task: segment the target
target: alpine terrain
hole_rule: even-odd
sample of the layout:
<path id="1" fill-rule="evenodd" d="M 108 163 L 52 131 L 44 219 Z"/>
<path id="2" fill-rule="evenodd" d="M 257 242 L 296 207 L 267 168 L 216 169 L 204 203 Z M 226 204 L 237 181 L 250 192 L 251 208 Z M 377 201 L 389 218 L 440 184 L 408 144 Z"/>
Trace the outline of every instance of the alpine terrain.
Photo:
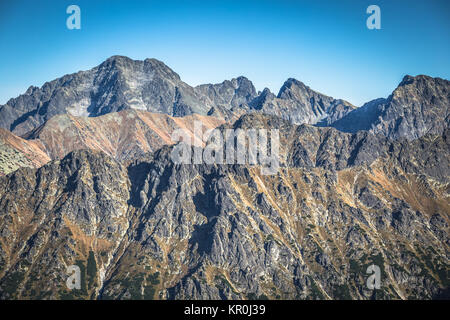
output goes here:
<path id="1" fill-rule="evenodd" d="M 64 76 L 28 90 L 0 107 L 0 299 L 435 299 L 448 297 L 450 282 L 450 84 L 448 80 L 421 75 L 405 76 L 389 97 L 376 99 L 358 107 L 340 98 L 334 98 L 315 91 L 296 79 L 287 79 L 276 95 L 268 89 L 258 92 L 250 80 L 242 76 L 216 84 L 191 86 L 161 61 L 150 59 L 140 61 L 121 56 L 113 56 L 92 69 Z M 273 174 L 262 174 L 262 164 L 175 163 L 172 156 L 176 147 L 185 142 L 173 141 L 173 133 L 182 130 L 198 145 L 187 148 L 206 148 L 212 141 L 203 137 L 213 128 L 221 132 L 258 129 L 279 130 L 279 169 Z M 74 265 L 81 269 L 81 287 L 72 289 L 67 286 L 68 267 Z M 380 269 L 379 288 L 367 286 L 369 265 Z M 250 148 L 252 143 L 246 141 L 236 147 Z M 195 128 L 195 123 L 203 125 L 199 133 Z"/>

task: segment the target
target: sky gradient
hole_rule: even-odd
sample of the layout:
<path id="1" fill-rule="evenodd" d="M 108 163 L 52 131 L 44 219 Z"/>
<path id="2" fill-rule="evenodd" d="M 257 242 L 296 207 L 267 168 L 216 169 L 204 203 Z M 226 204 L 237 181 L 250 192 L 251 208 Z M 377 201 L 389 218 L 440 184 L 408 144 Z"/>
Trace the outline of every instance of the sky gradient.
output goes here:
<path id="1" fill-rule="evenodd" d="M 336 98 L 342 98 L 358 106 L 375 98 L 388 96 L 406 74 L 414 75 L 421 74 L 450 79 L 450 1 L 389 0 L 295 1 L 242 0 L 238 1 L 167 1 L 71 0 L 14 1 L 0 0 L 0 105 L 24 92 L 30 85 L 41 86 L 46 82 L 69 73 L 90 69 L 113 55 L 124 55 L 134 59 L 156 58 L 162 61 L 180 75 L 181 79 L 189 84 L 216 83 L 242 75 L 248 77 L 260 91 L 267 87 L 276 94 L 286 79 L 292 77 L 298 79 L 313 89 Z M 66 9 L 71 3 L 81 7 L 81 30 L 67 30 L 66 25 Z M 366 7 L 376 3 L 381 9 L 381 30 L 369 30 L 366 26 Z"/>

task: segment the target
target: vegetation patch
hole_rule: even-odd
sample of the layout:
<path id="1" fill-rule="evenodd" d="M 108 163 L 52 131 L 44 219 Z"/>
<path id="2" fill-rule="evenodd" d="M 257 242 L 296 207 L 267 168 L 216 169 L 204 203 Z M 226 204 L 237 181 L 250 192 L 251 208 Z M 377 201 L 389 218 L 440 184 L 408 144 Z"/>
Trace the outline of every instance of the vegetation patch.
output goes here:
<path id="1" fill-rule="evenodd" d="M 333 294 L 336 299 L 343 300 L 352 300 L 348 286 L 345 284 L 341 285 L 338 285 L 334 287 Z"/>
<path id="2" fill-rule="evenodd" d="M 258 296 L 254 293 L 250 293 L 247 295 L 247 299 L 250 300 L 269 300 L 267 296 L 263 294 L 262 294 L 259 296 Z"/>
<path id="3" fill-rule="evenodd" d="M 12 296 L 15 294 L 19 287 L 21 282 L 24 280 L 24 274 L 21 272 L 16 272 L 9 274 L 5 279 L 3 283 L 2 290 Z"/>
<path id="4" fill-rule="evenodd" d="M 226 278 L 222 275 L 216 275 L 214 279 L 217 284 L 216 283 L 216 287 L 220 290 L 224 290 L 227 287 L 232 290 L 233 293 L 238 294 L 234 289 L 233 287 Z"/>
<path id="5" fill-rule="evenodd" d="M 88 287 L 90 290 L 95 282 L 97 273 L 97 267 L 95 258 L 94 253 L 95 252 L 91 251 L 90 250 L 87 262 L 87 269 L 88 283 Z"/>
<path id="6" fill-rule="evenodd" d="M 144 300 L 153 300 L 156 290 L 156 286 L 160 283 L 159 276 L 160 275 L 159 272 L 156 272 L 147 277 L 147 284 L 148 285 L 144 286 Z"/>
<path id="7" fill-rule="evenodd" d="M 311 294 L 310 296 L 312 300 L 324 300 L 325 298 L 324 296 L 316 284 L 314 280 L 310 278 L 311 282 Z"/>

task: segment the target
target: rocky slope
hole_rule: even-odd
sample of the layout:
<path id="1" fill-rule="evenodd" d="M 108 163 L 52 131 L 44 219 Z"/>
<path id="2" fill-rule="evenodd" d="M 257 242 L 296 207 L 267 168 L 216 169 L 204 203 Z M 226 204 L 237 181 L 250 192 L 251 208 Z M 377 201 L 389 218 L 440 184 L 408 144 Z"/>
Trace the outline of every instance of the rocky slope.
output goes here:
<path id="1" fill-rule="evenodd" d="M 252 82 L 243 76 L 230 80 L 226 80 L 219 84 L 206 84 L 195 87 L 196 91 L 202 94 L 204 102 L 209 105 L 213 105 L 217 107 L 223 106 L 227 109 L 237 108 L 244 104 L 247 104 L 257 97 L 257 92 Z"/>
<path id="2" fill-rule="evenodd" d="M 168 146 L 139 158 L 126 166 L 101 152 L 76 151 L 39 169 L 22 168 L 0 180 L 0 297 L 4 299 L 20 298 L 177 299 L 252 299 L 256 298 L 285 299 L 382 299 L 434 298 L 449 285 L 449 173 L 449 130 L 440 135 L 427 135 L 415 141 L 402 139 L 395 141 L 366 132 L 343 133 L 331 128 L 319 128 L 306 125 L 296 126 L 275 117 L 252 114 L 241 117 L 233 126 L 237 128 L 279 128 L 282 145 L 281 169 L 274 175 L 262 175 L 259 166 L 239 165 L 175 165 L 170 157 L 172 147 Z M 68 291 L 65 286 L 66 266 L 78 264 L 83 273 L 81 290 Z M 366 288 L 366 269 L 372 263 L 381 268 L 381 289 L 373 291 Z"/>
<path id="3" fill-rule="evenodd" d="M 338 129 L 347 132 L 355 132 L 359 130 L 369 130 L 374 133 L 379 133 L 391 139 L 396 139 L 404 137 L 410 140 L 418 138 L 428 133 L 437 134 L 441 134 L 449 127 L 450 121 L 450 83 L 448 80 L 421 75 L 414 77 L 406 75 L 399 85 L 387 99 L 379 99 L 372 101 L 353 111 L 331 125 Z"/>
<path id="4" fill-rule="evenodd" d="M 182 117 L 171 117 L 167 115 L 131 109 L 95 117 L 78 117 L 67 114 L 55 116 L 43 125 L 25 135 L 25 138 L 40 142 L 51 159 L 61 159 L 69 153 L 75 150 L 87 149 L 101 151 L 118 160 L 129 160 L 148 152 L 153 152 L 165 145 L 169 145 L 175 143 L 171 139 L 172 132 L 177 129 L 183 129 L 193 139 L 200 141 L 201 137 L 197 137 L 194 128 L 194 122 L 201 123 L 204 131 L 220 126 L 225 121 L 209 116 L 193 115 Z"/>
<path id="5" fill-rule="evenodd" d="M 0 176 L 14 171 L 21 167 L 27 167 L 36 168 L 40 167 L 49 161 L 50 161 L 50 157 L 43 151 L 44 147 L 39 141 L 33 140 L 29 141 L 16 136 L 8 131 L 0 128 Z"/>
<path id="6" fill-rule="evenodd" d="M 21 167 L 39 168 L 51 160 L 61 159 L 71 152 L 77 150 L 87 149 L 95 151 L 101 151 L 118 160 L 124 161 L 136 158 L 148 152 L 153 152 L 165 145 L 175 144 L 170 137 L 174 130 L 183 129 L 191 139 L 203 146 L 202 136 L 205 131 L 215 128 L 224 123 L 223 120 L 210 116 L 193 115 L 182 117 L 171 117 L 165 114 L 153 113 L 131 109 L 95 117 L 78 117 L 67 114 L 55 116 L 36 129 L 26 134 L 21 138 L 6 130 L 0 128 L 0 176 L 10 173 Z M 195 121 L 202 125 L 202 130 L 195 132 L 194 127 Z"/>

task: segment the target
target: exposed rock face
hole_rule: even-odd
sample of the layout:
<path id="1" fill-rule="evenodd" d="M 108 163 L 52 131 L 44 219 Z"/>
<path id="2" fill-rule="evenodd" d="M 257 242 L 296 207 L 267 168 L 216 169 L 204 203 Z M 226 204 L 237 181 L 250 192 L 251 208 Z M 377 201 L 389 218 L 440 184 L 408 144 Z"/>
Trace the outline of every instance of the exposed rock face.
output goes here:
<path id="1" fill-rule="evenodd" d="M 276 175 L 263 176 L 258 166 L 234 165 L 175 165 L 170 158 L 171 147 L 167 146 L 126 166 L 100 152 L 76 151 L 39 169 L 22 168 L 0 180 L 0 297 L 4 299 L 19 298 L 180 299 L 243 299 L 247 298 L 296 299 L 370 299 L 374 294 L 366 285 L 366 268 L 373 263 L 381 268 L 381 289 L 375 292 L 377 299 L 432 298 L 449 285 L 449 196 L 448 191 L 449 145 L 448 130 L 442 135 L 428 135 L 411 143 L 404 139 L 393 141 L 367 133 L 343 133 L 331 128 L 319 128 L 306 125 L 295 126 L 275 117 L 254 114 L 241 117 L 233 126 L 237 128 L 279 127 L 282 143 L 282 166 Z M 83 267 L 83 289 L 67 291 L 65 268 L 72 263 Z"/>
<path id="2" fill-rule="evenodd" d="M 251 81 L 242 76 L 235 79 L 225 81 L 219 84 L 207 84 L 198 86 L 194 89 L 203 94 L 205 102 L 209 105 L 222 106 L 228 109 L 239 107 L 244 104 L 250 103 L 257 95 L 256 89 Z"/>
<path id="3" fill-rule="evenodd" d="M 356 108 L 349 103 L 343 100 L 337 100 L 331 97 L 322 94 L 312 90 L 300 81 L 291 78 L 287 80 L 281 88 L 277 97 L 266 88 L 259 97 L 255 98 L 250 104 L 251 107 L 265 114 L 275 115 L 296 124 L 303 124 L 301 123 L 328 125 L 339 119 Z"/>
<path id="4" fill-rule="evenodd" d="M 351 132 L 355 132 L 359 130 L 369 130 L 375 133 L 379 133 L 391 139 L 397 139 L 403 137 L 410 140 L 418 138 L 428 133 L 435 134 L 442 134 L 449 127 L 450 121 L 450 81 L 439 78 L 433 78 L 422 75 L 414 77 L 410 76 L 405 76 L 401 83 L 387 99 L 377 99 L 366 104 L 362 107 L 353 111 L 332 125 L 342 131 Z"/>
<path id="5" fill-rule="evenodd" d="M 81 267 L 87 267 L 96 274 L 84 279 L 82 292 L 86 293 L 99 281 L 98 276 L 99 269 L 92 264 L 86 265 L 90 252 L 95 252 L 96 259 L 108 260 L 108 255 L 113 253 L 117 244 L 128 229 L 127 206 L 129 183 L 126 171 L 121 165 L 103 153 L 95 152 L 76 151 L 60 161 L 54 162 L 35 171 L 28 168 L 22 168 L 2 180 L 1 214 L 0 267 L 2 274 L 0 294 L 3 299 L 22 296 L 36 299 L 63 296 L 61 285 L 66 277 L 65 273 L 68 265 L 77 264 Z M 41 287 L 43 278 L 47 284 Z"/>
<path id="6" fill-rule="evenodd" d="M 0 128 L 0 175 L 4 175 L 14 171 L 21 167 L 27 167 L 36 168 L 40 167 L 49 161 L 50 161 L 50 157 L 43 151 L 44 147 L 39 141 L 33 140 L 29 141 L 16 136 L 8 131 Z"/>

